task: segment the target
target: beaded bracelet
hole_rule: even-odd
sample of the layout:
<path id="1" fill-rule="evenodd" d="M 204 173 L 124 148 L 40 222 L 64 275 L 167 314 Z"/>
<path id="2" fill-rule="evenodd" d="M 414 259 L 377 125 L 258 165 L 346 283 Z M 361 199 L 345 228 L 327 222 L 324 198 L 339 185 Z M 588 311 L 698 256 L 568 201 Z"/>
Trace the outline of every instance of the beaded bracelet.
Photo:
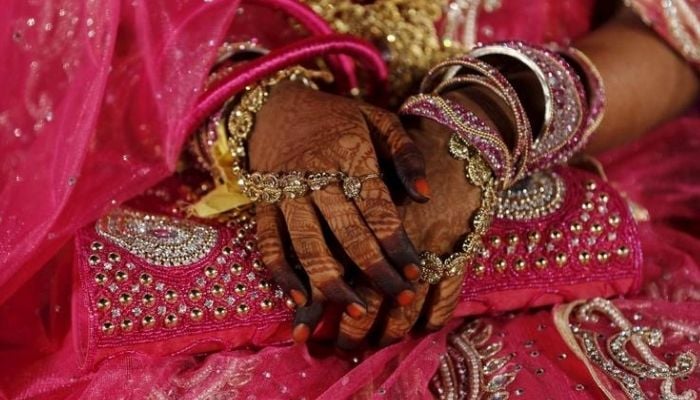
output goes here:
<path id="1" fill-rule="evenodd" d="M 499 181 L 493 170 L 502 170 L 502 166 L 506 165 L 510 156 L 507 147 L 498 134 L 473 113 L 456 103 L 438 96 L 422 94 L 408 98 L 398 112 L 402 115 L 418 116 L 429 118 L 453 130 L 453 134 L 449 142 L 448 149 L 451 156 L 456 159 L 466 161 L 465 175 L 468 181 L 481 190 L 481 203 L 479 208 L 474 214 L 470 222 L 471 228 L 461 245 L 461 249 L 443 259 L 435 253 L 426 251 L 421 254 L 422 267 L 421 280 L 430 284 L 436 284 L 445 278 L 458 276 L 471 258 L 480 247 L 481 239 L 489 228 L 495 209 Z M 497 169 L 492 169 L 491 165 L 496 165 Z"/>

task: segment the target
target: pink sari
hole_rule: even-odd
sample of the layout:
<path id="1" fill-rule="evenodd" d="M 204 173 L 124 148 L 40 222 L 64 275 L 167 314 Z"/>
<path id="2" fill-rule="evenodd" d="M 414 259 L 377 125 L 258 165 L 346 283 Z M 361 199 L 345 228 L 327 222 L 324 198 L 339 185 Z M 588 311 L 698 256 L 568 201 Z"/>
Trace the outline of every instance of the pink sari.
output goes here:
<path id="1" fill-rule="evenodd" d="M 81 369 L 70 318 L 73 272 L 73 238 L 77 230 L 168 176 L 175 168 L 205 81 L 219 44 L 225 36 L 255 37 L 271 49 L 311 36 L 326 34 L 329 28 L 307 21 L 306 30 L 298 30 L 288 23 L 284 1 L 247 1 L 243 12 L 237 12 L 239 2 L 218 0 L 165 2 L 51 0 L 8 3 L 0 12 L 4 35 L 0 41 L 0 54 L 7 55 L 0 74 L 4 94 L 0 100 L 0 267 L 0 398 L 350 398 L 432 398 L 431 382 L 446 354 L 456 354 L 463 343 L 481 352 L 482 384 L 491 388 L 482 398 L 516 398 L 625 398 L 618 380 L 591 361 L 574 337 L 582 334 L 568 324 L 576 318 L 566 304 L 513 314 L 487 317 L 465 328 L 459 318 L 440 332 L 410 338 L 352 361 L 317 349 L 283 344 L 256 349 L 244 347 L 202 356 L 174 355 L 164 358 L 132 353 L 109 358 L 92 369 Z M 650 220 L 639 225 L 645 254 L 642 290 L 612 304 L 632 324 L 660 329 L 667 341 L 653 352 L 670 365 L 685 352 L 699 353 L 700 321 L 696 308 L 700 295 L 700 166 L 700 118 L 692 113 L 666 124 L 639 142 L 602 157 L 611 182 L 649 212 Z M 536 1 L 536 5 L 507 0 L 498 10 L 479 16 L 479 35 L 482 40 L 520 39 L 540 43 L 569 40 L 588 31 L 592 1 Z M 637 1 L 634 6 L 692 61 L 699 39 L 688 19 L 697 18 L 697 2 L 676 2 L 692 10 L 660 8 L 657 1 Z M 623 321 L 611 328 L 609 308 L 596 323 L 589 321 L 585 328 L 608 338 L 628 330 Z M 677 393 L 700 387 L 698 371 L 671 381 Z M 668 379 L 643 379 L 640 389 L 652 399 Z"/>

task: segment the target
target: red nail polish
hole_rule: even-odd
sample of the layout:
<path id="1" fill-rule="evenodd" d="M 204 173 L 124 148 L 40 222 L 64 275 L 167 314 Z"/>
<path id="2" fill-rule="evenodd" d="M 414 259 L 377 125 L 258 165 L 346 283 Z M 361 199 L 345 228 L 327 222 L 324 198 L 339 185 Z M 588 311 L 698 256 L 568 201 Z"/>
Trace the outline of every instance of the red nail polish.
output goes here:
<path id="1" fill-rule="evenodd" d="M 352 318 L 357 319 L 361 318 L 362 316 L 366 315 L 367 311 L 366 308 L 356 303 L 352 303 L 347 306 L 346 309 L 347 314 L 351 316 Z"/>
<path id="2" fill-rule="evenodd" d="M 295 326 L 292 333 L 293 340 L 297 343 L 303 343 L 307 341 L 310 335 L 310 329 L 307 325 L 302 323 Z"/>
<path id="3" fill-rule="evenodd" d="M 398 304 L 402 306 L 406 306 L 412 303 L 415 297 L 415 292 L 407 289 L 403 291 L 397 296 L 397 300 Z"/>
<path id="4" fill-rule="evenodd" d="M 420 275 L 420 268 L 414 264 L 409 264 L 404 267 L 403 271 L 406 278 L 413 281 L 418 279 Z"/>
<path id="5" fill-rule="evenodd" d="M 299 306 L 305 306 L 307 302 L 307 298 L 306 297 L 301 291 L 295 289 L 291 289 L 293 290 L 290 290 L 290 295 L 294 302 Z"/>
<path id="6" fill-rule="evenodd" d="M 431 191 L 428 182 L 425 178 L 419 178 L 414 181 L 414 187 L 417 192 L 423 196 L 429 199 L 431 195 Z"/>

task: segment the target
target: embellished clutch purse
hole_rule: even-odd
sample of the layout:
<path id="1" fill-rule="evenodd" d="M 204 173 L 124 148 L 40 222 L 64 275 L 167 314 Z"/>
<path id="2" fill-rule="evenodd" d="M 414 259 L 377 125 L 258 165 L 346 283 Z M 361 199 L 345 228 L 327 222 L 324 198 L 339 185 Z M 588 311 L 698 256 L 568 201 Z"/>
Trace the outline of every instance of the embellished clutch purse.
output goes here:
<path id="1" fill-rule="evenodd" d="M 584 298 L 607 297 L 630 292 L 640 284 L 642 253 L 636 225 L 626 202 L 615 189 L 598 177 L 588 172 L 566 166 L 560 166 L 552 169 L 537 172 L 499 195 L 493 223 L 483 239 L 481 249 L 468 266 L 456 315 L 470 315 L 488 312 L 498 312 L 553 304 Z"/>
<path id="2" fill-rule="evenodd" d="M 83 357 L 83 366 L 88 368 L 106 357 L 128 352 L 141 352 L 153 355 L 163 355 L 204 352 L 247 345 L 265 345 L 287 341 L 290 336 L 290 326 L 279 322 L 291 320 L 289 301 L 264 269 L 255 245 L 254 222 L 244 211 L 225 223 L 201 223 L 173 211 L 173 204 L 184 186 L 174 181 L 150 191 L 127 207 L 115 209 L 92 225 L 81 230 L 76 238 L 76 257 L 78 289 L 73 292 L 73 321 L 77 335 L 77 345 Z"/>

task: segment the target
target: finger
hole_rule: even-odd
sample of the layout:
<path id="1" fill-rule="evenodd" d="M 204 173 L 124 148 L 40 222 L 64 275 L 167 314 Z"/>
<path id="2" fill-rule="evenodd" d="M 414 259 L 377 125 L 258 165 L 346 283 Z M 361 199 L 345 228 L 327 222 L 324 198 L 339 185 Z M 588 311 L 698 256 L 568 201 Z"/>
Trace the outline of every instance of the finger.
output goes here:
<path id="1" fill-rule="evenodd" d="M 405 277 L 411 280 L 417 280 L 420 274 L 420 258 L 419 254 L 410 240 L 404 228 L 398 211 L 392 200 L 388 190 L 380 179 L 370 179 L 363 184 L 361 194 L 354 200 L 365 221 L 381 244 L 382 249 L 393 264 L 401 267 Z"/>
<path id="2" fill-rule="evenodd" d="M 347 305 L 346 310 L 351 316 L 359 317 L 366 312 L 366 307 L 358 296 L 343 280 L 343 268 L 333 257 L 326 244 L 316 212 L 313 205 L 308 198 L 286 199 L 281 204 L 281 209 L 286 221 L 292 244 L 298 259 L 309 277 L 311 286 L 317 288 L 327 300 Z"/>
<path id="3" fill-rule="evenodd" d="M 426 176 L 426 167 L 424 157 L 414 142 L 407 134 L 396 115 L 374 107 L 367 106 L 361 108 L 368 124 L 372 127 L 387 149 L 395 168 L 398 178 L 410 197 L 417 202 L 427 202 L 430 197 L 430 190 Z"/>
<path id="4" fill-rule="evenodd" d="M 259 250 L 261 251 L 263 261 L 272 274 L 273 278 L 284 291 L 290 294 L 291 297 L 298 306 L 303 306 L 307 303 L 308 295 L 306 290 L 302 282 L 288 263 L 285 255 L 281 232 L 284 221 L 277 208 L 270 204 L 261 204 L 256 207 L 256 213 L 258 244 Z"/>
<path id="5" fill-rule="evenodd" d="M 420 315 L 427 295 L 430 288 L 428 284 L 421 283 L 416 286 L 416 300 L 411 304 L 407 306 L 393 307 L 388 311 L 386 320 L 379 342 L 380 347 L 387 346 L 404 338 L 415 324 Z"/>
<path id="6" fill-rule="evenodd" d="M 411 302 L 415 294 L 410 286 L 386 260 L 376 239 L 363 220 L 354 204 L 347 199 L 339 186 L 333 185 L 322 190 L 313 192 L 312 197 L 317 207 L 326 220 L 333 233 L 349 257 L 363 272 L 383 293 L 396 299 L 399 304 L 405 305 Z"/>
<path id="7" fill-rule="evenodd" d="M 432 292 L 430 293 L 428 306 L 426 310 L 426 328 L 430 330 L 437 330 L 444 326 L 450 319 L 458 303 L 458 300 L 464 277 L 464 270 L 461 274 L 453 277 L 447 278 L 432 287 Z"/>
<path id="8" fill-rule="evenodd" d="M 311 302 L 305 306 L 297 308 L 294 320 L 294 327 L 292 333 L 293 340 L 297 343 L 304 343 L 309 339 L 317 326 L 323 314 L 323 296 L 316 290 L 312 289 L 313 294 Z"/>
<path id="9" fill-rule="evenodd" d="M 341 319 L 337 341 L 337 346 L 344 350 L 351 350 L 356 348 L 364 341 L 374 324 L 383 300 L 383 296 L 378 292 L 367 286 L 361 286 L 356 289 L 359 294 L 363 299 L 368 308 L 367 314 L 361 318 L 355 319 L 344 313 Z"/>

